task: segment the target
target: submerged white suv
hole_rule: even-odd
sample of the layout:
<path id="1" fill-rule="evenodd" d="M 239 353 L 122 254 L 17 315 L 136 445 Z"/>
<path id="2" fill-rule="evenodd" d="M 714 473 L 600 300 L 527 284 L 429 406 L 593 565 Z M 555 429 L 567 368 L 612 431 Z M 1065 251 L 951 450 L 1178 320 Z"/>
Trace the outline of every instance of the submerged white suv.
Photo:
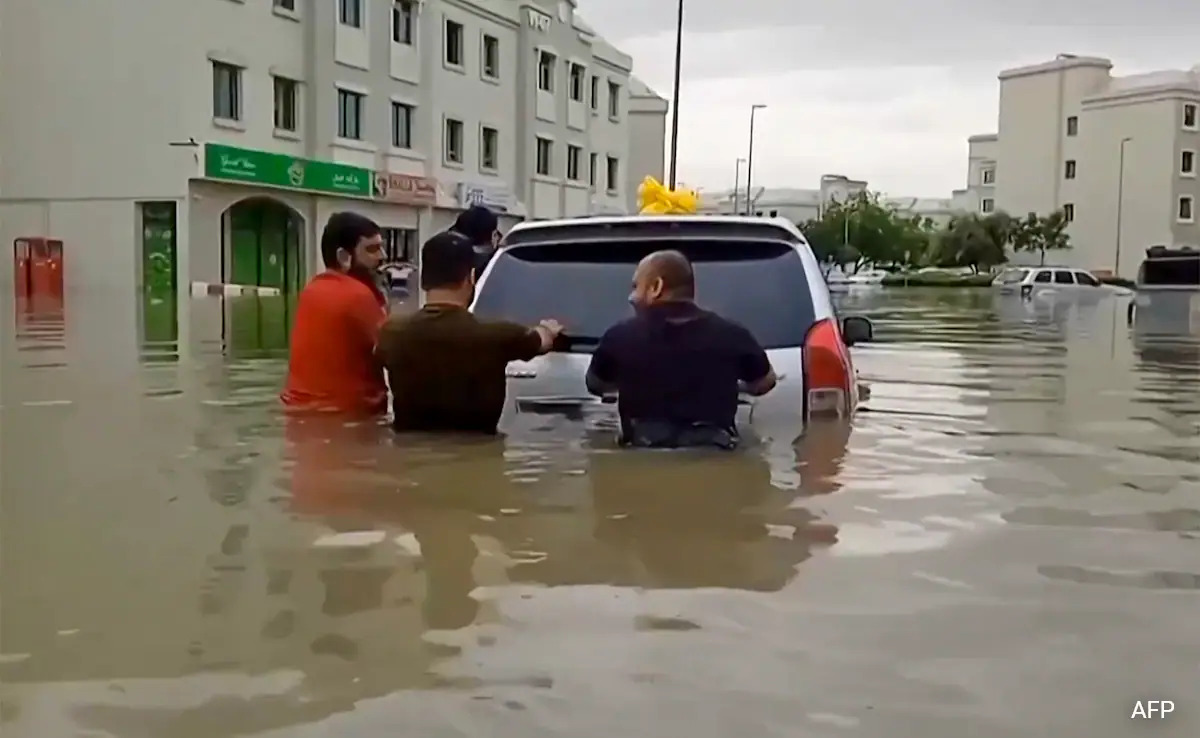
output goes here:
<path id="1" fill-rule="evenodd" d="M 601 217 L 523 223 L 513 228 L 478 281 L 476 297 L 471 308 L 479 317 L 533 324 L 544 318 L 556 318 L 567 327 L 563 350 L 509 366 L 509 395 L 516 409 L 578 411 L 599 402 L 586 391 L 585 375 L 591 354 L 603 333 L 612 325 L 632 314 L 628 300 L 635 266 L 643 257 L 659 249 L 677 249 L 694 263 L 698 304 L 748 328 L 767 351 L 780 382 L 774 390 L 761 398 L 743 397 L 746 414 L 738 423 L 784 425 L 800 432 L 812 417 L 850 417 L 858 403 L 858 386 L 848 346 L 873 339 L 871 322 L 859 316 L 838 320 L 819 265 L 801 233 L 787 220 L 744 217 L 655 215 L 651 216 Z"/>

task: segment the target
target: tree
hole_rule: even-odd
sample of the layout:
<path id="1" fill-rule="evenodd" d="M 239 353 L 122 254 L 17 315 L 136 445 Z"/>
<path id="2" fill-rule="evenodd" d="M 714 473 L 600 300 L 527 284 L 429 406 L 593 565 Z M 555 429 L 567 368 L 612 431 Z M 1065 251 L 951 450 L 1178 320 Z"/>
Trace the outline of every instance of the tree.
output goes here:
<path id="1" fill-rule="evenodd" d="M 936 248 L 933 252 L 933 262 L 941 267 L 967 267 L 977 274 L 982 269 L 990 270 L 994 266 L 1004 263 L 1007 259 L 1005 249 L 1010 234 L 1008 217 L 997 215 L 981 218 L 977 215 L 966 215 L 953 218 L 946 228 L 938 235 Z"/>
<path id="2" fill-rule="evenodd" d="M 854 273 L 869 265 L 904 265 L 917 258 L 925 249 L 928 239 L 927 218 L 901 216 L 891 207 L 883 203 L 876 194 L 863 192 L 844 202 L 832 202 L 823 209 L 820 218 L 807 221 L 800 227 L 820 261 L 844 267 L 852 264 Z"/>
<path id="3" fill-rule="evenodd" d="M 1013 224 L 1011 241 L 1014 251 L 1039 252 L 1040 264 L 1044 266 L 1046 251 L 1065 250 L 1071 248 L 1069 236 L 1066 232 L 1068 224 L 1065 213 L 1060 210 L 1045 216 L 1039 216 L 1035 213 L 1030 213 L 1022 220 Z"/>

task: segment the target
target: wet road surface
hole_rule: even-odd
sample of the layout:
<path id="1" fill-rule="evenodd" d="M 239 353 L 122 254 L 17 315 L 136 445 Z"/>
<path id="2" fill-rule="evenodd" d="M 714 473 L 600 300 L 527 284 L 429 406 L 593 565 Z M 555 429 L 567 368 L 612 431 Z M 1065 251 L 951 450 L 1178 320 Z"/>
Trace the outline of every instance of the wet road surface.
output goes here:
<path id="1" fill-rule="evenodd" d="M 284 367 L 288 310 L 281 300 L 196 298 L 177 316 L 169 303 L 87 294 L 18 314 L 6 296 L 0 374 L 0 734 L 12 738 L 77 735 L 164 738 L 355 736 L 786 736 L 953 736 L 1200 736 L 1200 338 L 1131 336 L 1123 302 L 1034 304 L 973 292 L 905 290 L 847 298 L 841 310 L 874 318 L 878 342 L 854 350 L 873 395 L 852 428 L 821 426 L 801 439 L 760 439 L 736 455 L 630 454 L 611 449 L 611 419 L 539 417 L 502 441 L 394 438 L 381 427 L 285 422 L 275 402 Z M 1175 700 L 1177 712 L 1151 726 L 1129 718 L 1137 699 Z"/>

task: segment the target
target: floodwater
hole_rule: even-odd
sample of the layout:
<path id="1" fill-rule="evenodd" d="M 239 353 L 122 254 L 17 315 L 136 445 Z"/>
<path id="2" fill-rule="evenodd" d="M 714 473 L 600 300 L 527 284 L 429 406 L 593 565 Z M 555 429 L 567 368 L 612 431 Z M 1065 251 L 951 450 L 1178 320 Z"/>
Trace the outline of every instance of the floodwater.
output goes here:
<path id="1" fill-rule="evenodd" d="M 148 738 L 367 736 L 605 737 L 841 736 L 955 738 L 1200 736 L 1200 338 L 1130 336 L 1122 300 L 1086 304 L 1028 303 L 975 292 L 908 290 L 852 298 L 842 308 L 875 319 L 878 342 L 854 350 L 873 395 L 851 429 L 829 426 L 720 457 L 614 452 L 602 432 L 547 418 L 499 442 L 393 439 L 384 428 L 287 425 L 275 402 L 284 369 L 287 315 L 282 303 L 195 298 L 176 322 L 169 304 L 112 307 L 116 295 L 68 295 L 65 312 L 14 315 L 9 295 L 1 318 L 0 733 L 7 738 L 74 736 Z M 1152 726 L 1129 723 L 1137 700 L 1173 700 L 1176 711 Z"/>

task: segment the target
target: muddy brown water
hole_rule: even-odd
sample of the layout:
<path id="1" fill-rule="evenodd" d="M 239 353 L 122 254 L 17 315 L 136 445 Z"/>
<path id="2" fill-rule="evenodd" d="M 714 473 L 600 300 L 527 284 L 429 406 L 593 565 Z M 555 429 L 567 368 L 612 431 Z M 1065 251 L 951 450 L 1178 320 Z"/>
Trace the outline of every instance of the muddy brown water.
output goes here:
<path id="1" fill-rule="evenodd" d="M 356 736 L 746 736 L 1200 736 L 1200 337 L 1130 335 L 1123 302 L 1025 303 L 974 292 L 908 290 L 845 298 L 841 309 L 875 319 L 878 342 L 854 350 L 873 395 L 851 427 L 816 427 L 804 438 L 719 456 L 626 453 L 610 448 L 603 418 L 588 419 L 586 433 L 551 419 L 518 436 L 474 443 L 393 438 L 384 428 L 286 424 L 275 402 L 284 367 L 287 310 L 279 304 L 193 300 L 177 319 L 169 304 L 102 294 L 68 296 L 65 310 L 3 311 L 0 369 L 0 733 L 7 738 L 70 736 L 169 738 Z M 1176 712 L 1148 727 L 1129 718 L 1138 699 L 1174 700 Z"/>

